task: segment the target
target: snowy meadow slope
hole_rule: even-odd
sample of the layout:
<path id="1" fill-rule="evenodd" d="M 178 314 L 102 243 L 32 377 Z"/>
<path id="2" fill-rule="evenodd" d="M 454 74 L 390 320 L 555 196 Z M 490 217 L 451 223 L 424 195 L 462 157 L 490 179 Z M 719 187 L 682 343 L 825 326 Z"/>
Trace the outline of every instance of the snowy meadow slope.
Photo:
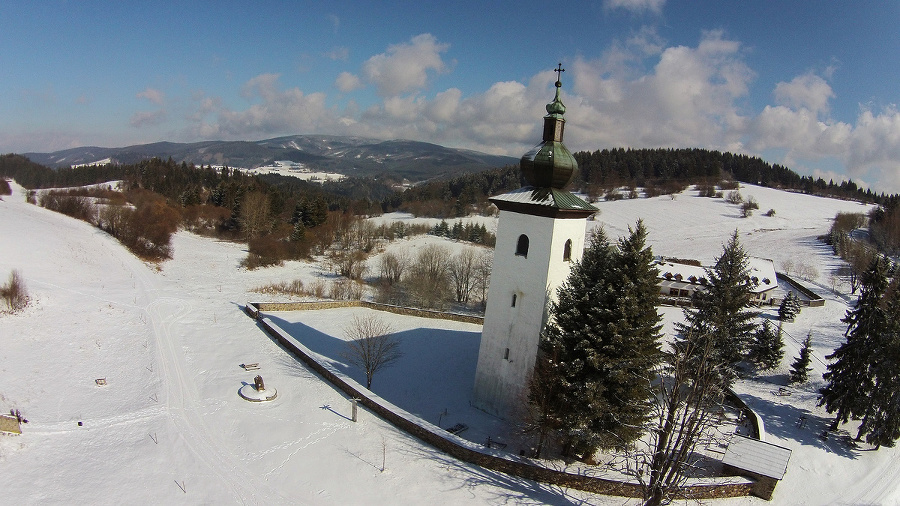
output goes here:
<path id="1" fill-rule="evenodd" d="M 0 436 L 0 469 L 6 498 L 30 503 L 394 504 L 623 504 L 623 500 L 558 489 L 480 469 L 448 458 L 364 411 L 356 425 L 349 421 L 348 399 L 283 352 L 239 307 L 249 300 L 276 299 L 251 292 L 253 288 L 271 282 L 300 278 L 308 282 L 328 276 L 323 266 L 295 261 L 280 267 L 250 271 L 238 268 L 244 247 L 179 232 L 173 238 L 174 258 L 157 266 L 138 261 L 110 237 L 84 223 L 25 203 L 21 187 L 0 202 L 0 277 L 18 268 L 33 300 L 22 313 L 0 316 L 0 410 L 19 409 L 29 420 L 21 436 Z M 751 218 L 741 218 L 737 206 L 685 192 L 677 196 L 598 203 L 601 213 L 589 227 L 604 225 L 610 237 L 621 237 L 639 217 L 646 222 L 655 254 L 712 262 L 728 235 L 737 228 L 749 254 L 773 259 L 777 266 L 788 260 L 809 263 L 820 273 L 814 289 L 827 300 L 824 309 L 805 309 L 795 323 L 787 324 L 786 364 L 791 362 L 805 333 L 813 331 L 815 347 L 815 380 L 784 398 L 771 395 L 787 371 L 787 365 L 761 379 L 741 382 L 737 389 L 765 418 L 772 442 L 794 450 L 786 479 L 776 490 L 774 504 L 894 504 L 900 500 L 895 449 L 853 450 L 814 437 L 828 417 L 814 406 L 826 354 L 840 343 L 843 329 L 839 321 L 851 298 L 831 293 L 830 273 L 838 263 L 827 246 L 817 241 L 837 212 L 867 212 L 860 204 L 787 193 L 765 188 L 745 187 L 741 192 L 758 200 L 761 209 Z M 278 389 L 278 400 L 262 405 L 242 401 L 236 391 L 255 376 L 238 365 L 257 361 L 267 385 Z M 478 349 L 469 342 L 479 326 L 452 324 L 442 332 L 463 332 L 467 340 L 462 355 Z M 389 248 L 414 246 L 443 239 L 428 237 L 395 243 Z M 435 396 L 447 389 L 458 395 L 461 381 L 431 387 Z M 765 504 L 758 499 L 742 498 L 716 504 Z M 322 321 L 323 332 L 338 332 L 338 322 Z M 677 310 L 664 310 L 668 326 L 681 315 Z M 805 428 L 794 425 L 803 414 L 811 421 Z M 424 325 L 403 319 L 402 329 Z M 382 379 L 404 377 L 398 368 Z M 410 396 L 431 397 L 419 387 Z M 762 216 L 768 208 L 776 210 L 775 217 Z M 106 378 L 107 386 L 95 385 L 98 378 Z"/>

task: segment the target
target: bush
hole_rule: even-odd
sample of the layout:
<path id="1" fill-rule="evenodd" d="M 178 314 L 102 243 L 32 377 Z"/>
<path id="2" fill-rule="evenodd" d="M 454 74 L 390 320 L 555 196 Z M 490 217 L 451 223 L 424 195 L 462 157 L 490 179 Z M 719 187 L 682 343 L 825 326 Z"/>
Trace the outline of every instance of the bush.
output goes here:
<path id="1" fill-rule="evenodd" d="M 248 240 L 248 257 L 240 264 L 250 270 L 260 267 L 264 267 L 274 265 L 280 265 L 289 257 L 287 245 L 283 242 L 276 239 L 270 235 L 260 237 Z"/>
<path id="2" fill-rule="evenodd" d="M 740 186 L 739 181 L 729 180 L 720 181 L 718 185 L 720 189 L 725 190 L 737 190 Z"/>
<path id="3" fill-rule="evenodd" d="M 96 222 L 96 208 L 88 197 L 79 195 L 70 195 L 65 192 L 57 191 L 49 191 L 41 195 L 40 200 L 40 206 L 59 213 L 93 224 Z"/>
<path id="4" fill-rule="evenodd" d="M 265 267 L 273 265 L 280 265 L 286 260 L 294 260 L 308 257 L 310 248 L 309 243 L 305 241 L 291 241 L 277 234 L 268 234 L 248 241 L 248 256 L 239 264 L 251 270 L 261 267 Z"/>
<path id="5" fill-rule="evenodd" d="M 252 291 L 257 293 L 278 294 L 301 296 L 307 293 L 304 288 L 304 285 L 301 279 L 296 279 L 289 282 L 284 282 L 274 283 L 254 288 Z"/>
<path id="6" fill-rule="evenodd" d="M 169 206 L 162 200 L 154 200 L 150 201 L 138 201 L 135 211 L 131 216 L 130 225 L 134 235 L 130 238 L 130 242 L 123 243 L 133 252 L 140 257 L 151 260 L 171 258 L 171 252 L 170 243 L 172 234 L 177 231 L 181 217 L 177 210 Z"/>
<path id="7" fill-rule="evenodd" d="M 604 200 L 609 201 L 616 201 L 620 200 L 624 197 L 617 188 L 612 188 L 605 192 L 604 197 L 603 195 Z"/>
<path id="8" fill-rule="evenodd" d="M 758 204 L 749 200 L 741 205 L 742 216 L 746 218 L 752 215 L 754 209 L 758 209 Z M 752 199 L 752 197 L 749 198 Z"/>
<path id="9" fill-rule="evenodd" d="M 728 203 L 739 205 L 744 203 L 744 199 L 739 190 L 733 190 L 728 193 L 725 199 Z"/>
<path id="10" fill-rule="evenodd" d="M 698 196 L 702 197 L 715 198 L 717 193 L 715 185 L 709 184 L 701 184 L 697 186 Z"/>
<path id="11" fill-rule="evenodd" d="M 336 279 L 331 284 L 329 288 L 328 297 L 335 300 L 360 300 L 363 295 L 363 285 L 357 282 L 345 279 Z"/>
<path id="12" fill-rule="evenodd" d="M 22 309 L 27 306 L 30 299 L 20 273 L 16 270 L 13 270 L 10 275 L 9 280 L 6 284 L 0 286 L 0 296 L 5 302 L 9 311 L 14 312 Z"/>
<path id="13" fill-rule="evenodd" d="M 183 208 L 182 213 L 182 225 L 191 232 L 203 235 L 215 235 L 217 231 L 224 227 L 225 223 L 231 218 L 232 211 L 226 208 L 205 204 L 201 205 L 190 205 Z"/>
<path id="14" fill-rule="evenodd" d="M 322 279 L 316 279 L 310 286 L 307 293 L 315 297 L 320 298 L 324 298 L 326 290 L 326 282 Z"/>
<path id="15" fill-rule="evenodd" d="M 12 190 L 10 185 L 8 181 L 4 178 L 0 178 L 0 195 L 10 195 L 12 194 Z"/>
<path id="16" fill-rule="evenodd" d="M 770 217 L 774 217 L 776 213 L 774 209 L 769 209 L 765 214 L 765 216 Z"/>

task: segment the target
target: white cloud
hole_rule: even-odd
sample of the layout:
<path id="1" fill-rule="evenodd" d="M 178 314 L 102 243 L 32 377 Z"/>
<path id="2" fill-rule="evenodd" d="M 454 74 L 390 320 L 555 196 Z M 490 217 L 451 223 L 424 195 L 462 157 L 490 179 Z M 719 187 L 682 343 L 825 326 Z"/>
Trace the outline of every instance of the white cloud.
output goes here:
<path id="1" fill-rule="evenodd" d="M 367 80 L 375 85 L 382 96 L 394 96 L 411 91 L 421 90 L 427 83 L 429 71 L 443 72 L 447 68 L 440 55 L 449 48 L 448 44 L 438 43 L 435 37 L 429 34 L 422 34 L 414 37 L 407 43 L 388 46 L 387 52 L 372 56 L 363 64 L 362 73 Z"/>
<path id="2" fill-rule="evenodd" d="M 329 51 L 324 54 L 329 59 L 337 61 L 344 61 L 348 60 L 349 56 L 349 47 L 335 47 Z"/>
<path id="3" fill-rule="evenodd" d="M 806 108 L 814 113 L 827 112 L 829 101 L 834 98 L 834 94 L 829 84 L 822 77 L 810 73 L 796 77 L 788 83 L 781 82 L 776 85 L 774 94 L 777 102 L 781 104 L 795 109 Z"/>
<path id="4" fill-rule="evenodd" d="M 885 191 L 900 191 L 900 113 L 894 108 L 861 111 L 855 121 L 838 121 L 829 117 L 830 101 L 836 98 L 826 79 L 807 72 L 773 88 L 774 103 L 757 112 L 748 109 L 747 100 L 756 75 L 745 62 L 743 46 L 718 31 L 704 33 L 696 46 L 668 46 L 649 28 L 612 47 L 596 60 L 577 58 L 566 66 L 562 98 L 567 107 L 566 143 L 572 151 L 613 147 L 696 147 L 754 154 L 784 153 L 782 160 L 767 159 L 808 173 L 844 167 L 849 178 L 883 185 Z M 262 74 L 248 81 L 241 89 L 251 105 L 242 110 L 227 109 L 217 97 L 195 96 L 195 111 L 190 116 L 190 137 L 248 139 L 295 133 L 324 133 L 382 138 L 406 138 L 518 157 L 539 141 L 544 107 L 553 97 L 556 75 L 548 69 L 531 77 L 527 82 L 507 81 L 492 83 L 484 92 L 465 95 L 459 88 L 449 88 L 430 95 L 423 91 L 430 73 L 446 70 L 440 54 L 447 48 L 426 33 L 375 56 L 364 65 L 362 77 L 379 87 L 383 99 L 360 107 L 351 93 L 343 109 L 328 105 L 324 93 L 305 93 L 299 88 L 281 89 L 278 74 Z M 334 84 L 341 93 L 350 93 L 363 85 L 361 77 L 345 71 Z M 154 119 L 148 114 L 132 118 L 133 123 L 147 124 Z"/>
<path id="5" fill-rule="evenodd" d="M 136 97 L 145 99 L 157 105 L 162 105 L 164 101 L 164 94 L 160 90 L 148 87 L 143 91 L 136 94 Z"/>
<path id="6" fill-rule="evenodd" d="M 161 124 L 166 120 L 167 115 L 164 110 L 153 111 L 137 112 L 133 114 L 129 122 L 132 127 L 139 128 Z"/>
<path id="7" fill-rule="evenodd" d="M 249 100 L 258 102 L 241 111 L 235 111 L 224 107 L 216 98 L 203 98 L 194 113 L 188 117 L 193 122 L 185 134 L 191 138 L 248 139 L 271 135 L 282 135 L 294 133 L 334 132 L 337 124 L 336 111 L 327 108 L 325 104 L 325 94 L 321 93 L 306 94 L 297 88 L 282 90 L 279 86 L 277 74 L 263 74 L 248 81 L 242 88 L 242 93 Z M 210 116 L 214 116 L 214 120 L 206 120 Z"/>
<path id="8" fill-rule="evenodd" d="M 348 93 L 361 88 L 364 86 L 359 77 L 354 74 L 347 72 L 343 72 L 336 78 L 335 85 L 342 93 Z"/>
<path id="9" fill-rule="evenodd" d="M 329 14 L 328 17 L 333 29 L 333 32 L 336 33 L 340 27 L 340 19 L 337 15 L 333 14 Z"/>
<path id="10" fill-rule="evenodd" d="M 748 94 L 754 74 L 742 60 L 739 43 L 725 39 L 721 32 L 708 32 L 696 48 L 681 46 L 664 48 L 650 72 L 641 72 L 640 61 L 629 54 L 596 61 L 576 60 L 572 66 L 576 95 L 569 106 L 569 142 L 579 149 L 595 149 L 602 146 L 667 147 L 691 147 L 701 145 L 718 148 L 734 144 L 742 120 L 737 102 Z"/>
<path id="11" fill-rule="evenodd" d="M 428 104 L 425 111 L 426 117 L 432 121 L 445 123 L 453 121 L 460 105 L 460 101 L 463 93 L 457 88 L 452 88 L 437 94 L 433 100 Z"/>
<path id="12" fill-rule="evenodd" d="M 814 168 L 816 160 L 835 159 L 846 168 L 844 177 L 859 180 L 865 178 L 884 191 L 895 192 L 900 191 L 900 114 L 894 106 L 878 112 L 863 110 L 852 124 L 831 119 L 818 120 L 815 113 L 808 108 L 792 109 L 785 106 L 767 106 L 751 123 L 748 146 L 751 150 L 781 149 L 788 150 L 783 163 L 790 167 L 795 163 Z"/>
<path id="13" fill-rule="evenodd" d="M 655 13 L 660 13 L 666 1 L 667 0 L 604 0 L 604 7 L 608 9 L 622 9 L 638 13 L 647 11 Z"/>
<path id="14" fill-rule="evenodd" d="M 9 152 L 23 153 L 28 152 L 49 152 L 89 145 L 108 145 L 97 140 L 104 135 L 94 132 L 88 132 L 80 131 L 76 134 L 71 132 L 53 130 L 5 132 L 0 129 L 0 152 L 4 153 Z M 104 143 L 110 139 L 103 138 Z"/>

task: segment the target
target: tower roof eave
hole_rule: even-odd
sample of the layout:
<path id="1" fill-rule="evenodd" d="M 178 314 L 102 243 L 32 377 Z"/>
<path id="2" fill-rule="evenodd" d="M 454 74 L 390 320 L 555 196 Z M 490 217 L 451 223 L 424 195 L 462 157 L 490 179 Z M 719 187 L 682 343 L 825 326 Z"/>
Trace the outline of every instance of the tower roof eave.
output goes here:
<path id="1" fill-rule="evenodd" d="M 539 188 L 527 186 L 514 191 L 492 197 L 488 199 L 501 210 L 505 210 L 532 215 L 556 218 L 586 218 L 598 211 L 598 209 L 577 196 L 567 191 L 554 188 Z"/>

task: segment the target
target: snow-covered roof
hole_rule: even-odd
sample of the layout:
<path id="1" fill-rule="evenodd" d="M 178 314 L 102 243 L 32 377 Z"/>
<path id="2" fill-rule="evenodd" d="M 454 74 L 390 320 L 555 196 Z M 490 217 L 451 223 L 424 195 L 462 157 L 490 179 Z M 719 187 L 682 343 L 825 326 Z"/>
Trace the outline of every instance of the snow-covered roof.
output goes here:
<path id="1" fill-rule="evenodd" d="M 758 293 L 773 289 L 778 286 L 776 273 L 774 263 L 771 259 L 767 259 L 755 257 L 748 257 L 749 271 L 749 275 L 754 283 L 753 292 Z"/>
<path id="2" fill-rule="evenodd" d="M 736 434 L 732 438 L 723 458 L 723 464 L 764 476 L 780 480 L 784 477 L 791 454 L 791 450 L 780 446 Z"/>
<path id="3" fill-rule="evenodd" d="M 502 208 L 503 203 L 518 204 L 525 204 L 545 206 L 564 210 L 568 210 L 588 212 L 596 212 L 597 208 L 575 195 L 567 191 L 550 188 L 538 188 L 528 186 L 503 194 L 491 197 L 490 200 Z"/>
<path id="4" fill-rule="evenodd" d="M 707 275 L 705 267 L 673 262 L 659 261 L 655 263 L 658 270 L 658 278 L 663 279 L 683 282 L 684 283 L 700 283 L 700 279 L 705 279 Z"/>
<path id="5" fill-rule="evenodd" d="M 707 268 L 698 266 L 661 260 L 655 263 L 659 273 L 657 278 L 669 281 L 678 281 L 683 283 L 706 284 L 700 280 L 707 278 Z M 777 278 L 773 260 L 749 256 L 748 260 L 749 274 L 751 281 L 751 292 L 756 293 L 761 293 L 777 288 Z"/>

